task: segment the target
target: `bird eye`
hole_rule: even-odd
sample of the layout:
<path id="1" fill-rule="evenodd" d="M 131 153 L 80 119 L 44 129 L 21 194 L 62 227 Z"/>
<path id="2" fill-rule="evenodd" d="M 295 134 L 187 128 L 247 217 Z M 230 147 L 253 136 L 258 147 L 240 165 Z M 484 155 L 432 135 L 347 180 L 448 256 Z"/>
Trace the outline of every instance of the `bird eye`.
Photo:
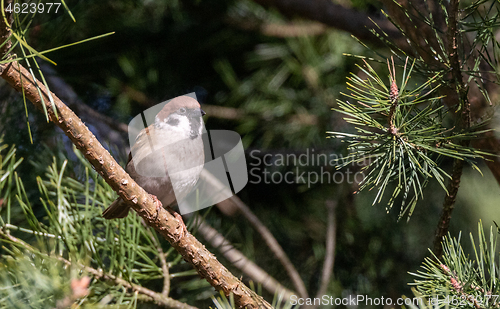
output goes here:
<path id="1" fill-rule="evenodd" d="M 180 108 L 179 111 L 180 114 L 185 114 L 186 113 L 186 109 L 184 108 Z"/>

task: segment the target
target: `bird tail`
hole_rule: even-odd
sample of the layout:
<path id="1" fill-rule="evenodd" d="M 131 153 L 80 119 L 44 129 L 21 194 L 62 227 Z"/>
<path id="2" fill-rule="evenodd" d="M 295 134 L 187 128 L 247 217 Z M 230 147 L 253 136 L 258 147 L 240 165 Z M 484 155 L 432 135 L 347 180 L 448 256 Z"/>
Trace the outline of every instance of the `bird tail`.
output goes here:
<path id="1" fill-rule="evenodd" d="M 125 204 L 122 198 L 119 197 L 106 209 L 103 211 L 102 216 L 106 219 L 125 218 L 128 214 L 130 207 Z"/>

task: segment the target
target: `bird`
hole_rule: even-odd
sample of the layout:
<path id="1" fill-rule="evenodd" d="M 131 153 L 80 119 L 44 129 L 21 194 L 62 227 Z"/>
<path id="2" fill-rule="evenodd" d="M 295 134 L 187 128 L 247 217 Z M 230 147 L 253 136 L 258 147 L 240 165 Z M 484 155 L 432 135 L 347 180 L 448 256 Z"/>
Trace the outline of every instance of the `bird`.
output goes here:
<path id="1" fill-rule="evenodd" d="M 179 96 L 168 102 L 154 118 L 154 123 L 143 129 L 138 134 L 129 154 L 127 164 L 125 169 L 134 180 L 153 197 L 154 201 L 160 201 L 163 206 L 177 218 L 186 230 L 182 217 L 171 208 L 188 195 L 195 186 L 203 169 L 205 158 L 202 136 L 204 126 L 202 117 L 205 113 L 196 99 L 188 96 Z M 102 216 L 106 219 L 125 218 L 128 214 L 130 207 L 120 196 L 104 210 Z"/>

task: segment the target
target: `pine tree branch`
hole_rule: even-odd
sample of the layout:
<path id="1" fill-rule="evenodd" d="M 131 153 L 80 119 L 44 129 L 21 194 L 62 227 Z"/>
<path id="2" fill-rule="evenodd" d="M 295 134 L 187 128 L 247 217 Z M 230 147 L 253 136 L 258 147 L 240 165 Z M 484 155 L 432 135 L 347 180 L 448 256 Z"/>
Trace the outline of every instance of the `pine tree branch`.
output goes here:
<path id="1" fill-rule="evenodd" d="M 435 56 L 434 51 L 442 57 L 444 54 L 438 42 L 434 31 L 428 24 L 423 21 L 421 16 L 426 14 L 428 18 L 428 12 L 424 2 L 419 0 L 415 1 L 403 0 L 399 1 L 389 0 L 380 0 L 386 6 L 389 15 L 398 26 L 403 30 L 406 37 L 410 42 L 411 50 L 415 51 L 419 54 L 429 67 L 440 68 L 442 63 Z M 404 49 L 400 44 L 400 41 L 394 40 L 390 34 L 389 39 L 393 41 L 398 47 Z M 443 32 L 446 29 L 437 29 L 437 31 Z M 414 52 L 410 52 L 410 54 L 414 54 Z M 407 13 L 403 11 L 405 9 Z"/>
<path id="2" fill-rule="evenodd" d="M 455 159 L 453 166 L 452 178 L 449 184 L 447 189 L 449 193 L 445 196 L 445 200 L 443 204 L 443 207 L 435 234 L 433 246 L 433 252 L 436 257 L 440 258 L 443 253 L 443 248 L 441 242 L 448 232 L 449 226 L 454 208 L 462 174 L 464 164 L 464 160 Z"/>
<path id="3" fill-rule="evenodd" d="M 454 88 L 459 98 L 458 104 L 456 104 L 455 109 L 460 112 L 459 125 L 462 129 L 467 130 L 470 126 L 470 105 L 467 96 L 467 87 L 464 82 L 458 54 L 459 34 L 457 26 L 458 22 L 459 0 L 451 0 L 448 9 L 448 14 L 447 49 L 451 71 L 451 77 L 450 88 Z M 439 258 L 443 253 L 443 249 L 441 243 L 442 239 L 446 236 L 454 207 L 461 179 L 464 164 L 464 160 L 454 159 L 452 178 L 448 186 L 448 194 L 445 198 L 440 219 L 439 219 L 434 241 L 434 253 Z M 468 146 L 469 142 L 465 139 L 460 145 Z"/>
<path id="4" fill-rule="evenodd" d="M 401 27 L 412 43 L 412 45 L 428 66 L 437 70 L 447 70 L 435 57 L 431 48 L 440 54 L 441 59 L 454 58 L 450 65 L 454 66 L 453 74 L 461 71 L 455 68 L 460 68 L 459 56 L 458 51 L 448 47 L 454 43 L 447 34 L 452 33 L 447 29 L 442 17 L 441 8 L 432 6 L 436 4 L 431 1 L 411 1 L 403 0 L 396 2 L 393 0 L 381 0 L 388 9 L 389 14 L 394 21 Z M 470 82 L 468 92 L 468 106 L 470 115 L 467 122 L 473 122 L 483 117 L 489 105 L 486 101 L 485 97 L 480 93 L 476 84 Z M 495 154 L 500 155 L 500 139 L 492 132 L 487 132 L 479 136 L 471 142 L 472 146 L 479 150 Z M 455 108 L 464 93 L 458 93 L 452 79 L 450 84 L 445 85 L 440 88 L 444 104 L 450 108 Z M 500 157 L 496 156 L 488 156 L 486 164 L 500 185 Z M 428 13 L 429 10 L 432 11 L 432 17 L 436 31 L 435 33 L 430 26 L 421 20 L 421 16 Z M 499 92 L 499 86 L 493 83 L 484 78 L 486 90 L 491 94 Z M 442 33 L 443 40 L 447 45 L 447 51 L 441 51 L 441 49 L 436 41 L 436 33 Z M 457 15 L 453 24 L 449 19 L 448 24 L 454 27 L 451 31 L 455 32 L 457 25 Z M 447 10 L 451 10 L 450 5 L 447 5 Z M 466 50 L 462 52 L 466 54 L 470 52 Z M 443 52 L 447 52 L 447 56 L 443 56 Z M 454 46 L 459 48 L 459 43 Z M 406 10 L 410 13 L 406 13 L 402 10 Z M 431 7 L 425 5 L 430 3 Z"/>
<path id="5" fill-rule="evenodd" d="M 94 276 L 95 278 L 114 282 L 115 285 L 120 285 L 147 297 L 143 300 L 149 301 L 153 301 L 161 307 L 175 309 L 197 309 L 197 308 L 181 302 L 166 296 L 161 293 L 158 293 L 146 288 L 110 274 L 105 273 L 101 270 L 96 269 L 79 263 L 75 263 L 57 255 L 49 255 L 40 251 L 22 240 L 13 236 L 2 228 L 0 228 L 0 237 L 28 250 L 30 252 L 44 257 L 48 259 L 55 259 L 63 263 L 68 266 L 75 266 Z"/>
<path id="6" fill-rule="evenodd" d="M 0 66 L 0 76 L 8 82 L 17 91 L 23 91 L 26 96 L 38 109 L 42 110 L 45 106 L 50 120 L 59 126 L 103 178 L 145 221 L 149 225 L 159 232 L 189 263 L 193 265 L 199 274 L 218 290 L 222 290 L 227 295 L 233 293 L 237 305 L 242 308 L 272 308 L 269 304 L 228 271 L 198 240 L 188 233 L 184 233 L 180 223 L 173 215 L 163 208 L 158 209 L 151 196 L 134 181 L 114 159 L 76 115 L 58 98 L 52 92 L 52 96 L 57 112 L 57 117 L 49 98 L 49 90 L 41 83 L 32 77 L 30 73 L 22 66 L 17 63 L 8 63 Z"/>
<path id="7" fill-rule="evenodd" d="M 284 14 L 301 16 L 313 20 L 322 22 L 329 26 L 349 32 L 363 41 L 370 42 L 376 45 L 382 45 L 380 39 L 369 33 L 368 29 L 373 29 L 374 25 L 369 19 L 373 20 L 387 34 L 389 39 L 397 46 L 410 55 L 420 55 L 427 65 L 436 69 L 442 68 L 441 64 L 435 57 L 434 50 L 445 60 L 444 53 L 436 39 L 436 33 L 443 33 L 447 31 L 442 8 L 438 3 L 431 1 L 413 0 L 415 1 L 401 0 L 397 1 L 391 0 L 381 0 L 387 9 L 389 15 L 404 31 L 410 41 L 410 46 L 405 37 L 386 20 L 368 16 L 354 10 L 345 8 L 326 0 L 317 1 L 299 0 L 253 0 L 258 3 L 265 6 L 273 6 L 279 9 Z M 500 155 L 500 139 L 492 133 L 485 133 L 472 141 L 472 146 L 483 151 Z M 483 116 L 488 105 L 485 99 L 474 84 L 470 86 L 469 97 L 471 105 L 472 122 Z M 458 103 L 458 94 L 451 87 L 442 87 L 442 94 L 446 96 L 443 100 L 449 108 Z M 485 162 L 500 185 L 500 156 L 492 156 Z M 427 11 L 432 11 L 432 18 L 436 32 L 427 24 L 420 19 Z M 485 84 L 489 93 L 495 93 L 499 91 L 498 85 L 490 82 Z M 403 12 L 402 8 L 409 11 L 410 15 Z"/>
<path id="8" fill-rule="evenodd" d="M 248 219 L 263 238 L 277 258 L 282 262 L 293 281 L 296 288 L 301 289 L 302 293 L 306 292 L 305 286 L 298 273 L 286 256 L 283 250 L 269 231 L 255 216 L 244 203 L 235 196 L 227 200 L 220 202 L 217 206 L 227 215 L 232 215 L 237 211 L 241 211 L 246 218 Z M 61 94 L 79 111 L 88 117 L 87 121 L 101 129 L 103 128 L 96 121 L 102 121 L 106 124 L 113 122 L 111 118 L 100 114 L 80 101 L 74 91 L 66 82 L 56 75 L 56 73 L 50 66 L 45 66 L 44 69 L 50 73 L 46 80 L 57 89 L 55 91 L 62 89 Z M 203 108 L 210 117 L 214 117 L 228 119 L 241 120 L 244 114 L 241 110 L 234 108 L 203 104 Z M 314 124 L 318 120 L 312 115 L 304 115 L 310 118 L 300 116 L 302 115 L 295 115 L 291 117 L 290 121 L 296 121 L 302 124 Z M 127 131 L 127 125 L 119 123 L 115 123 L 112 129 L 119 133 Z M 165 265 L 161 264 L 164 272 L 164 291 L 168 294 L 169 286 L 167 285 L 168 277 L 168 266 L 165 272 Z M 270 284 L 269 289 L 273 294 L 275 285 Z M 248 274 L 256 283 L 260 281 Z M 291 295 L 291 291 L 287 290 L 286 295 Z M 163 255 L 159 252 L 160 262 Z M 109 134 L 109 130 L 105 130 L 104 134 Z M 307 297 L 306 293 L 300 297 Z M 93 117 L 94 114 L 98 114 L 98 117 Z M 212 183 L 215 187 L 218 184 Z M 233 199 L 238 199 L 238 201 L 233 201 Z M 241 205 L 245 206 L 243 208 L 239 207 Z M 250 262 L 245 256 L 245 260 Z M 213 192 L 217 192 L 216 188 Z M 284 261 L 283 257 L 287 258 Z M 265 231 L 261 228 L 264 227 Z"/>

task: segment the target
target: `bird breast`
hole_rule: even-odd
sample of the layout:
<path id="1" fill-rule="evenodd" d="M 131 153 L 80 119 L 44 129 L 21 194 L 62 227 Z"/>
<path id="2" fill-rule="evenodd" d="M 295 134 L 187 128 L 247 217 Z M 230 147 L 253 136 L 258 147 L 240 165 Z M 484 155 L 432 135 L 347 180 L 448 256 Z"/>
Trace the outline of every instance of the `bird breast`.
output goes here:
<path id="1" fill-rule="evenodd" d="M 132 159 L 127 166 L 127 170 L 131 175 L 135 174 L 134 180 L 149 193 L 157 196 L 164 206 L 172 204 L 176 200 L 181 200 L 186 197 L 196 184 L 203 166 L 205 160 L 203 143 L 201 135 L 194 139 L 186 138 L 174 131 L 168 130 L 150 130 L 144 134 L 141 133 L 131 150 L 132 155 Z M 130 173 L 133 169 L 134 173 Z"/>

